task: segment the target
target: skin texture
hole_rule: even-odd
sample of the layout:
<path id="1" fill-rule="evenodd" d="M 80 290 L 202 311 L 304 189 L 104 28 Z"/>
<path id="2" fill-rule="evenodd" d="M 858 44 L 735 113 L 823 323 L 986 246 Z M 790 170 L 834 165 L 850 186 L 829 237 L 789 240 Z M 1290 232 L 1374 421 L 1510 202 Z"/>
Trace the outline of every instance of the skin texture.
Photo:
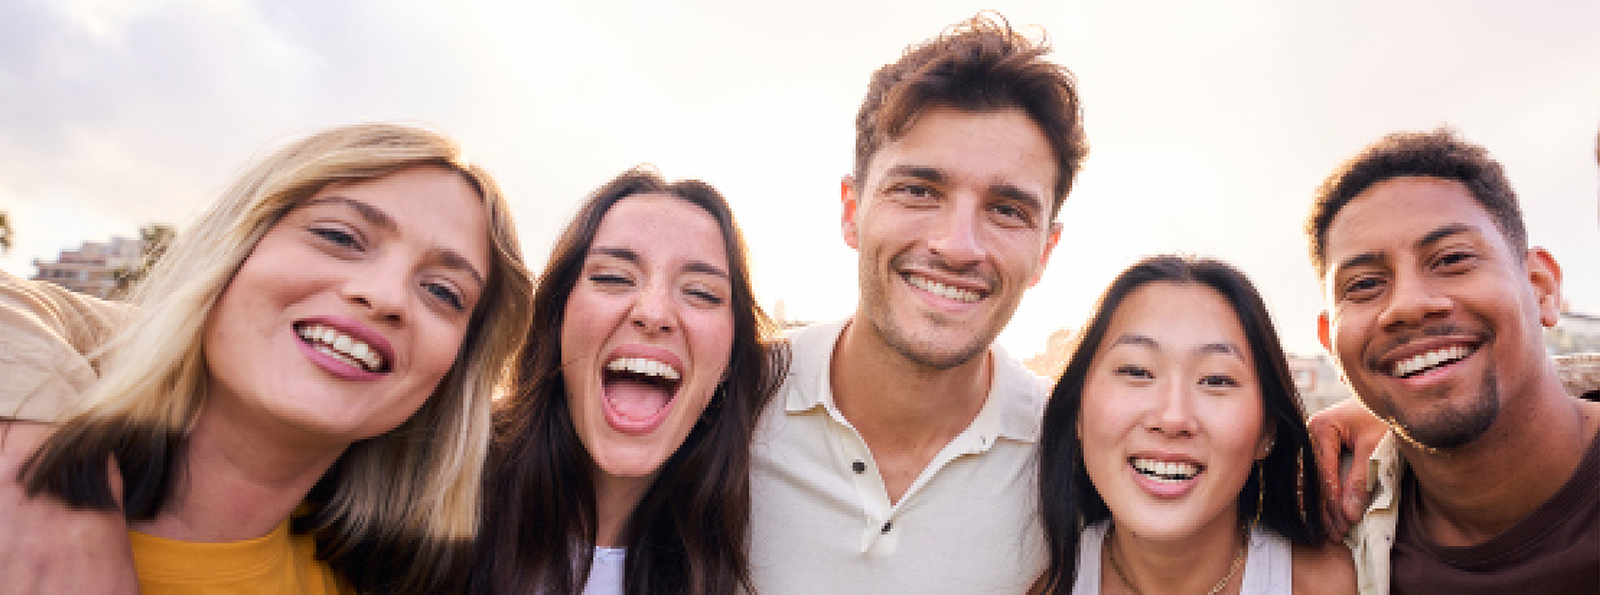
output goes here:
<path id="1" fill-rule="evenodd" d="M 269 229 L 227 286 L 207 322 L 203 343 L 212 388 L 190 435 L 187 466 L 191 477 L 206 479 L 187 483 L 170 506 L 150 522 L 134 524 L 133 529 L 163 537 L 193 541 L 231 541 L 263 535 L 289 514 L 349 443 L 385 432 L 403 422 L 428 398 L 455 360 L 490 263 L 485 222 L 476 192 L 459 175 L 438 167 L 416 167 L 360 184 L 331 186 L 318 192 Z M 341 376 L 343 368 L 321 365 L 294 330 L 307 320 L 318 320 L 387 345 L 386 371 L 359 380 Z"/>
<path id="2" fill-rule="evenodd" d="M 1548 253 L 1535 247 L 1523 254 L 1508 244 L 1487 214 L 1460 183 L 1425 177 L 1402 177 L 1375 184 L 1338 213 L 1327 233 L 1330 270 L 1323 282 L 1331 309 L 1319 319 L 1319 333 L 1366 406 L 1404 437 L 1398 445 L 1417 478 L 1423 505 L 1418 521 L 1429 538 L 1442 545 L 1473 545 L 1496 535 L 1549 498 L 1571 475 L 1597 428 L 1595 405 L 1567 396 L 1541 341 L 1542 327 L 1555 324 L 1560 304 L 1560 269 Z M 1396 377 L 1394 365 L 1417 354 L 1450 347 L 1466 349 L 1468 356 L 1409 378 Z"/>
<path id="3" fill-rule="evenodd" d="M 1204 592 L 1226 573 L 1244 537 L 1236 519 L 1240 492 L 1257 459 L 1269 452 L 1272 432 L 1264 423 L 1262 400 L 1246 336 L 1227 301 L 1212 289 L 1200 285 L 1157 282 L 1134 291 L 1114 314 L 1104 342 L 1099 346 L 1084 391 L 1083 409 L 1078 422 L 1087 473 L 1111 510 L 1115 525 L 1109 545 L 1133 582 L 1148 592 Z M 1131 461 L 1136 458 L 1197 464 L 1201 471 L 1189 481 L 1166 485 L 1136 471 Z M 1121 580 L 1109 571 L 1103 578 L 1103 588 L 1120 588 Z"/>
<path id="4" fill-rule="evenodd" d="M 984 404 L 989 385 L 988 346 L 1012 315 L 1024 291 L 1040 278 L 1059 233 L 1048 204 L 1058 174 L 1049 144 L 1037 126 L 1020 110 L 969 112 L 937 107 L 924 110 L 901 137 L 889 141 L 873 155 L 864 180 L 843 180 L 841 228 L 846 243 L 859 251 L 860 298 L 856 313 L 839 340 L 831 374 L 836 404 L 869 445 L 891 501 L 897 501 L 941 448 L 966 427 Z M 952 299 L 912 285 L 911 279 L 934 282 L 976 295 L 977 301 Z"/>
<path id="5" fill-rule="evenodd" d="M 402 422 L 426 400 L 453 363 L 483 285 L 466 268 L 487 275 L 490 251 L 479 196 L 459 175 L 440 168 L 417 167 L 366 183 L 327 187 L 269 229 L 225 289 L 207 323 L 202 346 L 212 389 L 190 436 L 186 481 L 168 507 L 152 520 L 131 528 L 167 538 L 197 541 L 232 541 L 264 535 L 285 518 L 350 442 L 387 431 Z M 122 514 L 74 511 L 54 501 L 20 500 L 20 487 L 8 481 L 0 491 L 0 518 L 23 534 L 74 535 L 83 539 L 53 539 L 27 543 L 26 555 L 0 557 L 0 572 L 12 593 L 137 593 Z M 312 317 L 379 335 L 392 349 L 386 373 L 357 381 L 331 372 L 300 350 L 293 323 Z M 43 431 L 0 447 L 0 470 L 15 475 L 18 453 L 28 453 L 44 438 Z M 22 523 L 9 523 L 14 512 Z"/>
<path id="6" fill-rule="evenodd" d="M 709 213 L 687 201 L 664 194 L 644 194 L 627 197 L 614 205 L 603 217 L 580 278 L 566 304 L 562 334 L 563 371 L 570 407 L 578 435 L 595 464 L 595 482 L 601 520 L 600 545 L 613 545 L 622 521 L 633 508 L 665 461 L 681 446 L 705 410 L 723 376 L 731 354 L 734 326 L 727 258 L 718 224 Z M 616 423 L 618 414 L 607 403 L 615 384 L 606 383 L 605 365 L 616 358 L 644 358 L 668 364 L 681 376 L 662 420 L 642 427 Z"/>

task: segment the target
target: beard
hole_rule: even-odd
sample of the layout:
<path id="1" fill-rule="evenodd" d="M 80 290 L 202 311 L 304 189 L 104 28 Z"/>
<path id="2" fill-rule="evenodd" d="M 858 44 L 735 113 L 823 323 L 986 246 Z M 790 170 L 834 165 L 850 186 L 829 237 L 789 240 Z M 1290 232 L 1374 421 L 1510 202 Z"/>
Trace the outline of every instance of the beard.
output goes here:
<path id="1" fill-rule="evenodd" d="M 1501 403 L 1496 375 L 1491 371 L 1485 378 L 1480 390 L 1466 402 L 1458 404 L 1445 402 L 1426 409 L 1408 411 L 1402 407 L 1397 407 L 1392 396 L 1383 396 L 1384 406 L 1392 413 L 1388 421 L 1401 437 L 1417 445 L 1433 451 L 1452 449 L 1467 445 L 1486 433 L 1498 417 Z"/>
<path id="2" fill-rule="evenodd" d="M 900 326 L 892 313 L 885 307 L 880 307 L 877 312 L 869 313 L 867 322 L 889 347 L 902 357 L 921 367 L 934 370 L 948 370 L 966 363 L 987 351 L 994 336 L 973 336 L 963 345 L 950 345 L 928 338 L 918 337 Z"/>

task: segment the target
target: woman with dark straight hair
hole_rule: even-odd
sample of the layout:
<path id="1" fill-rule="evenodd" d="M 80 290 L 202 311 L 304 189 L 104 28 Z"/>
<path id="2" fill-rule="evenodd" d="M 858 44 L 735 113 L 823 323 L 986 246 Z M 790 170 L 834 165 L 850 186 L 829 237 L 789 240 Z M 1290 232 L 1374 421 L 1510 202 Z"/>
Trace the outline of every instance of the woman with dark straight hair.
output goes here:
<path id="1" fill-rule="evenodd" d="M 1347 548 L 1324 543 L 1318 476 L 1299 396 L 1265 304 L 1244 274 L 1219 260 L 1159 255 L 1142 260 L 1119 275 L 1103 295 L 1047 404 L 1040 447 L 1040 495 L 1050 563 L 1034 589 L 1041 593 L 1155 592 L 1233 593 L 1354 592 L 1354 571 Z"/>
<path id="2" fill-rule="evenodd" d="M 594 192 L 561 236 L 535 289 L 532 333 L 519 363 L 517 385 L 496 412 L 496 442 L 490 454 L 473 592 L 489 593 L 728 593 L 751 590 L 747 559 L 749 443 L 761 408 L 784 370 L 775 327 L 753 298 L 744 242 L 725 200 L 711 186 L 695 181 L 668 182 L 652 171 L 634 168 Z"/>

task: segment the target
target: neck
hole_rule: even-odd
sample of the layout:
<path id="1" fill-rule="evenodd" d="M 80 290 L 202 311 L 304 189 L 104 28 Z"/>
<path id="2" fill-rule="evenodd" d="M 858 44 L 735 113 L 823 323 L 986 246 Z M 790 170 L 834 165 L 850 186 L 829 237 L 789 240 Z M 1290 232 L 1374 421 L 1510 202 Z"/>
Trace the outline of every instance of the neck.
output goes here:
<path id="1" fill-rule="evenodd" d="M 1239 570 L 1235 571 L 1233 565 L 1246 543 L 1243 530 L 1236 524 L 1237 510 L 1229 506 L 1213 521 L 1194 534 L 1171 539 L 1143 537 L 1113 524 L 1102 555 L 1102 592 L 1135 591 L 1145 593 L 1209 593 L 1223 577 L 1228 577 L 1221 592 L 1232 592 L 1227 586 L 1242 580 L 1242 562 Z M 1110 564 L 1112 555 L 1125 578 L 1136 588 L 1131 588 Z M 1107 589 L 1111 584 L 1121 588 Z"/>
<path id="2" fill-rule="evenodd" d="M 618 477 L 596 470 L 593 481 L 595 490 L 597 529 L 595 545 L 601 547 L 623 547 L 622 532 L 637 506 L 654 481 L 654 476 L 642 477 Z"/>
<path id="3" fill-rule="evenodd" d="M 987 352 L 949 369 L 931 369 L 908 359 L 889 346 L 857 315 L 844 330 L 835 348 L 830 377 L 836 405 L 876 453 L 881 445 L 887 449 L 932 445 L 936 451 L 970 425 L 985 403 L 992 374 L 992 356 Z"/>
<path id="4" fill-rule="evenodd" d="M 224 415 L 208 405 L 202 409 L 185 445 L 185 465 L 170 503 L 152 520 L 132 524 L 134 530 L 169 539 L 199 542 L 228 542 L 255 538 L 267 534 L 288 518 L 316 483 L 343 452 L 348 443 L 321 443 L 314 447 L 265 433 L 258 425 L 234 423 L 242 417 Z"/>
<path id="5" fill-rule="evenodd" d="M 1520 406 L 1505 409 L 1485 434 L 1467 445 L 1444 451 L 1428 451 L 1401 440 L 1398 445 L 1417 481 L 1419 500 L 1419 520 L 1425 533 L 1439 545 L 1462 546 L 1479 544 L 1503 532 L 1556 494 L 1576 470 L 1600 426 L 1600 403 L 1585 402 L 1567 395 L 1553 374 L 1536 389 L 1505 400 Z"/>

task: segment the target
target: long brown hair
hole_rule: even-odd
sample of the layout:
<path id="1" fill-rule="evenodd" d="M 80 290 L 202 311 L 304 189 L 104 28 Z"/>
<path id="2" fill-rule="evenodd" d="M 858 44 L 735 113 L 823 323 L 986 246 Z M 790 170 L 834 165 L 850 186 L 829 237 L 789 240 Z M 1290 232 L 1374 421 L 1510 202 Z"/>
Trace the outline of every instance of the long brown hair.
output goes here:
<path id="1" fill-rule="evenodd" d="M 762 407 L 775 390 L 785 359 L 772 322 L 754 300 L 744 242 L 725 199 L 711 186 L 694 180 L 669 183 L 653 170 L 636 168 L 623 173 L 592 194 L 559 239 L 534 292 L 534 323 L 518 366 L 517 386 L 495 414 L 496 441 L 489 458 L 484 513 L 471 590 L 486 593 L 575 593 L 582 590 L 590 570 L 598 520 L 591 459 L 575 432 L 561 370 L 563 363 L 560 340 L 566 301 L 579 280 L 585 259 L 605 214 L 620 200 L 642 193 L 666 193 L 703 208 L 718 222 L 729 263 L 735 331 L 726 377 L 681 447 L 664 464 L 655 481 L 624 524 L 621 538 L 627 547 L 623 587 L 628 594 L 753 592 L 748 570 L 749 444 Z"/>

